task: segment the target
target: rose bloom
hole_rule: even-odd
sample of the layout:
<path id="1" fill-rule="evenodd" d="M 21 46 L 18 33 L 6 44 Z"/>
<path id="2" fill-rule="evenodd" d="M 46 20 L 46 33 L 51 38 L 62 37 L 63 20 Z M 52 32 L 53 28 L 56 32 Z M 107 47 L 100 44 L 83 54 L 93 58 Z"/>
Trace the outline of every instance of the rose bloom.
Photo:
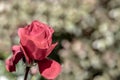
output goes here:
<path id="1" fill-rule="evenodd" d="M 12 47 L 12 51 L 13 53 L 12 57 L 6 60 L 6 69 L 10 72 L 16 71 L 16 68 L 15 67 L 19 60 L 23 58 L 25 58 L 27 64 L 29 64 L 29 65 L 34 63 L 34 62 L 38 63 L 39 71 L 41 75 L 47 79 L 55 79 L 57 77 L 61 70 L 61 67 L 59 63 L 51 59 L 49 59 L 46 57 L 50 54 L 57 44 L 57 43 L 52 44 L 52 37 L 54 30 L 50 27 L 47 25 L 36 20 L 34 21 L 29 25 L 27 25 L 27 26 L 23 28 L 19 28 L 18 33 L 18 34 L 20 38 L 20 43 L 19 45 L 15 45 Z"/>

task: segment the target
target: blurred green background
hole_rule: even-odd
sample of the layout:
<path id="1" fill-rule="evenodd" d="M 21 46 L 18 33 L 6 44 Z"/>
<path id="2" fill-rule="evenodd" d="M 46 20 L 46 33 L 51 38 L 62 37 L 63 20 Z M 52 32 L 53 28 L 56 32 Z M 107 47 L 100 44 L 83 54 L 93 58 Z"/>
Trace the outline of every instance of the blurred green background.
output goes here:
<path id="1" fill-rule="evenodd" d="M 51 26 L 55 29 L 55 32 L 53 38 L 54 42 L 58 41 L 60 43 L 59 44 L 52 53 L 49 57 L 52 58 L 61 63 L 62 67 L 62 71 L 60 75 L 58 76 L 56 80 L 120 80 L 120 25 L 120 0 L 0 0 L 0 80 L 23 80 L 25 66 L 21 60 L 17 65 L 17 71 L 12 73 L 7 72 L 5 68 L 5 64 L 4 62 L 6 58 L 12 54 L 11 51 L 11 46 L 15 44 L 19 44 L 19 38 L 17 34 L 17 29 L 26 25 L 30 23 L 34 20 L 38 20 L 50 25 Z M 28 77 L 28 80 L 46 80 L 40 76 L 37 66 L 34 66 L 31 70 Z"/>

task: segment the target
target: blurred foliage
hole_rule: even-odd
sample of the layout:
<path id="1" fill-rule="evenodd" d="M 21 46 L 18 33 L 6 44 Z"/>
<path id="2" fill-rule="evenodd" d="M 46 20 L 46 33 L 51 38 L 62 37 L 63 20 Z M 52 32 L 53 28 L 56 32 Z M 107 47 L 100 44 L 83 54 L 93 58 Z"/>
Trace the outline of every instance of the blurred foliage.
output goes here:
<path id="1" fill-rule="evenodd" d="M 50 56 L 52 58 L 53 58 L 58 61 L 61 62 L 62 67 L 62 71 L 61 73 L 56 80 L 119 80 L 120 78 L 120 0 L 0 0 L 0 68 L 1 66 L 0 75 L 0 80 L 23 80 L 24 72 L 24 65 L 21 61 L 17 66 L 17 72 L 13 73 L 13 74 L 6 71 L 4 65 L 4 61 L 7 57 L 7 56 L 11 55 L 11 46 L 19 43 L 19 39 L 17 35 L 17 30 L 18 28 L 30 23 L 33 20 L 39 20 L 51 26 L 55 29 L 55 33 L 53 37 L 55 43 L 58 40 L 59 44 Z M 36 66 L 34 66 L 29 75 L 29 80 L 40 80 L 44 80 L 44 79 L 40 77 L 40 75 Z"/>

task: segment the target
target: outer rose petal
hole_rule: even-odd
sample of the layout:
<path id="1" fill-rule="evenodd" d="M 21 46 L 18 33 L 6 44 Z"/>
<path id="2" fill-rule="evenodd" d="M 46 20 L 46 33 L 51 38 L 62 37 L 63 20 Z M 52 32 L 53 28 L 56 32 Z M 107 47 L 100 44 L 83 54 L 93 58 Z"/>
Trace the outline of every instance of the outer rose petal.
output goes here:
<path id="1" fill-rule="evenodd" d="M 9 60 L 8 58 L 5 62 L 5 66 L 6 64 L 5 68 L 6 66 L 7 71 L 11 72 L 16 71 L 15 64 L 14 66 L 13 61 L 11 57 Z"/>
<path id="2" fill-rule="evenodd" d="M 46 57 L 50 54 L 57 45 L 58 43 L 57 42 L 53 44 L 48 48 L 47 52 Z"/>
<path id="3" fill-rule="evenodd" d="M 15 70 L 15 66 L 22 57 L 24 56 L 21 50 L 20 51 L 20 46 L 13 46 L 12 48 L 13 56 L 11 58 L 7 59 L 5 63 L 6 63 L 6 69 L 10 72 L 16 71 Z"/>
<path id="4" fill-rule="evenodd" d="M 42 60 L 38 62 L 39 70 L 41 74 L 41 75 L 47 79 L 55 79 L 61 71 L 61 67 L 60 64 L 53 60 L 45 59 Z"/>
<path id="5" fill-rule="evenodd" d="M 27 54 L 22 45 L 23 44 L 20 45 L 24 55 L 27 62 L 30 63 L 32 62 L 32 60 L 29 56 L 28 54 L 30 53 Z"/>
<path id="6" fill-rule="evenodd" d="M 24 57 L 24 55 L 22 51 L 21 52 L 21 47 L 17 45 L 16 45 L 12 47 L 13 57 L 12 55 L 13 63 L 16 64 L 17 64 L 19 60 L 23 57 Z"/>

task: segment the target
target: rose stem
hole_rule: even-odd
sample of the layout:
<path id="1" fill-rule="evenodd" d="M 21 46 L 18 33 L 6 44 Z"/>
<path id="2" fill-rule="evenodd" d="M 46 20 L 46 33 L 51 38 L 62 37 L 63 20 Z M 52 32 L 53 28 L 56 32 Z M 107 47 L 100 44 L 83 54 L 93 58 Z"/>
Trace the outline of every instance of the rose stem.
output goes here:
<path id="1" fill-rule="evenodd" d="M 30 67 L 26 67 L 26 71 L 25 75 L 24 80 L 27 80 L 28 73 L 30 69 Z"/>

